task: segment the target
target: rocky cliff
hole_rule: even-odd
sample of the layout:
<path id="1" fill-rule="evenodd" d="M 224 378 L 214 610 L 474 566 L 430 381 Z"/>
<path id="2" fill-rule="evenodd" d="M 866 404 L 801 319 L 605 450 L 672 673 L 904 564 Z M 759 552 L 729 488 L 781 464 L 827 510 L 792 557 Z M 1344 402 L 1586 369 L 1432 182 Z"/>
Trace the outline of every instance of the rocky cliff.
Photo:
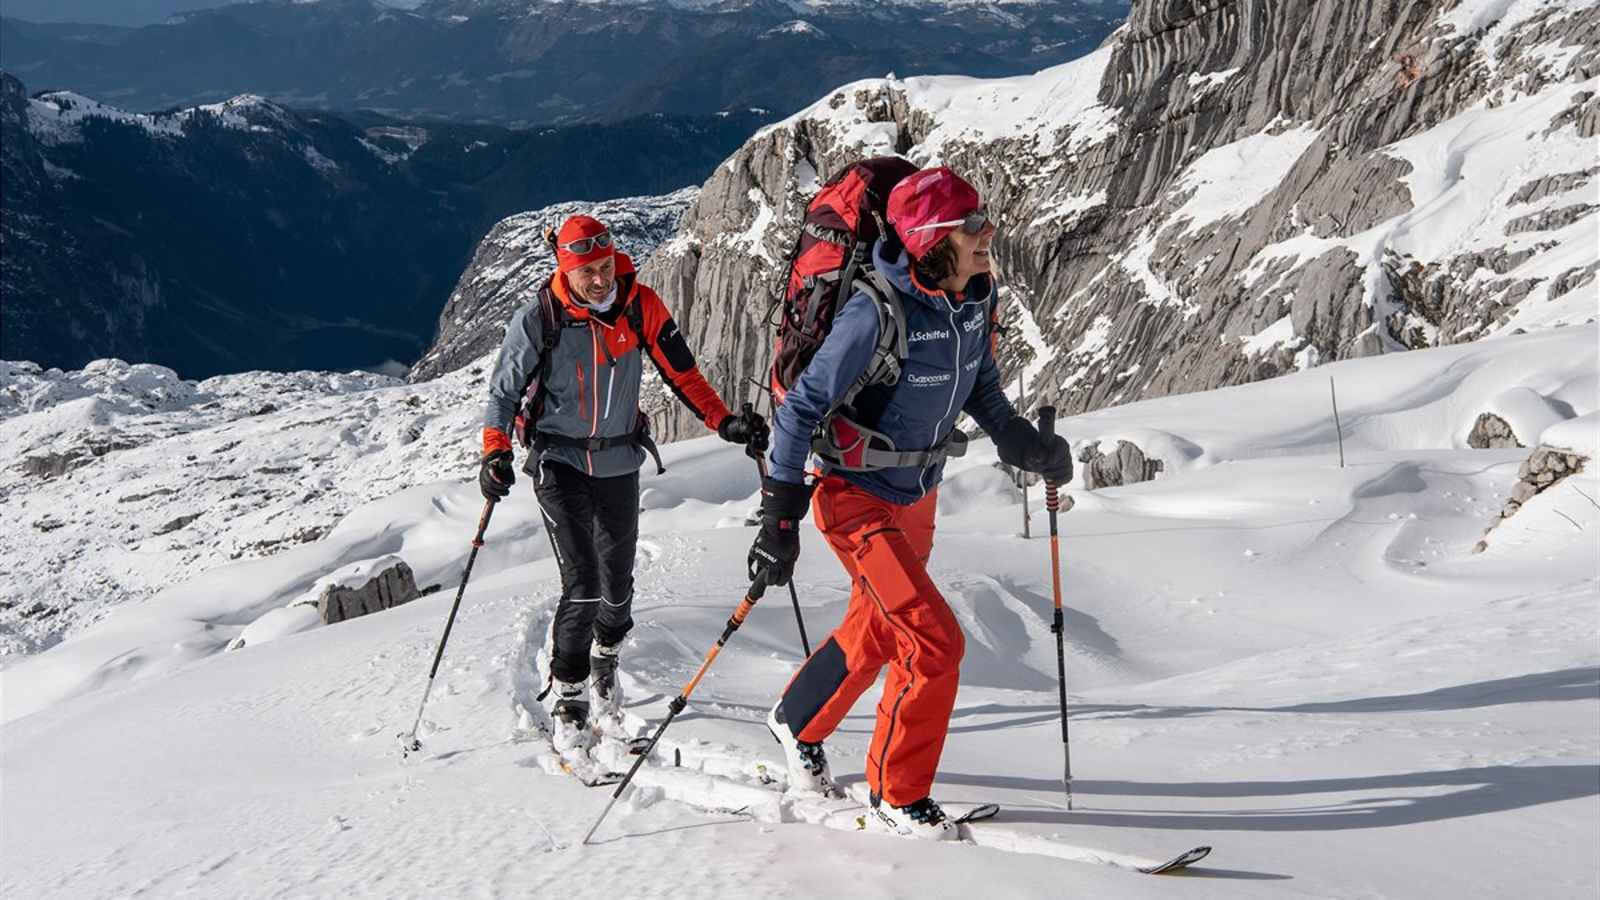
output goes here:
<path id="1" fill-rule="evenodd" d="M 1126 24 L 1093 55 L 1031 76 L 1004 79 L 924 78 L 857 81 L 756 136 L 717 170 L 686 213 L 681 231 L 644 269 L 697 344 L 704 369 L 728 393 L 749 394 L 768 363 L 768 303 L 802 207 L 821 179 L 862 155 L 895 152 L 925 164 L 948 163 L 978 182 L 1002 227 L 996 244 L 1007 304 L 1004 363 L 1029 379 L 1028 397 L 1053 400 L 1069 411 L 1259 379 L 1337 359 L 1456 342 L 1595 319 L 1599 259 L 1596 177 L 1600 148 L 1600 8 L 1579 0 L 1349 3 L 1331 0 L 1139 0 Z M 665 428 L 669 435 L 691 424 L 681 415 Z"/>

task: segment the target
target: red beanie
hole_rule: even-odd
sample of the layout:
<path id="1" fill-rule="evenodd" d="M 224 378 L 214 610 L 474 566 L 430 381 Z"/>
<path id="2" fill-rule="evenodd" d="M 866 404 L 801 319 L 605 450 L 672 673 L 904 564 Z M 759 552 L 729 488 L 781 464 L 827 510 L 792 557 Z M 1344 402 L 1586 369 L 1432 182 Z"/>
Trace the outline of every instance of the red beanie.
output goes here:
<path id="1" fill-rule="evenodd" d="M 614 249 L 607 226 L 591 216 L 576 215 L 566 219 L 557 236 L 557 257 L 559 271 L 565 273 L 613 255 Z M 606 244 L 603 248 L 597 243 L 586 253 L 575 253 L 565 249 L 572 243 L 606 234 Z"/>
<path id="2" fill-rule="evenodd" d="M 901 181 L 891 190 L 887 205 L 888 218 L 912 258 L 919 258 L 959 225 L 953 224 L 913 231 L 919 226 L 937 222 L 956 222 L 982 206 L 982 199 L 976 188 L 946 167 L 937 167 L 912 174 Z"/>

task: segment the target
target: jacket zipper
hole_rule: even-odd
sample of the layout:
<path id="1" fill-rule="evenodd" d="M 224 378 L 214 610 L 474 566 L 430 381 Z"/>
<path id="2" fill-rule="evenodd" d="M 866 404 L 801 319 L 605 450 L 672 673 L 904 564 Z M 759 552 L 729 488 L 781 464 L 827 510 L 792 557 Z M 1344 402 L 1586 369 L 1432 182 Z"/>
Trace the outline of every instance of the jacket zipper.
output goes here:
<path id="1" fill-rule="evenodd" d="M 934 446 L 939 438 L 939 434 L 943 429 L 943 419 L 949 417 L 960 387 L 962 359 L 962 345 L 961 328 L 956 319 L 957 309 L 946 296 L 945 300 L 949 311 L 949 320 L 952 334 L 955 338 L 955 356 L 951 371 L 952 375 L 952 386 L 946 412 L 936 425 L 930 438 L 930 446 Z M 926 497 L 928 490 L 926 480 L 930 467 L 923 467 L 919 476 L 919 487 L 921 496 Z"/>
<path id="2" fill-rule="evenodd" d="M 591 439 L 597 435 L 600 419 L 600 413 L 598 383 L 592 392 L 592 416 Z M 596 380 L 598 382 L 600 372 L 599 367 L 599 337 L 591 319 L 590 327 L 593 350 L 591 359 Z M 593 450 L 586 450 L 588 474 L 594 475 L 593 458 Z"/>

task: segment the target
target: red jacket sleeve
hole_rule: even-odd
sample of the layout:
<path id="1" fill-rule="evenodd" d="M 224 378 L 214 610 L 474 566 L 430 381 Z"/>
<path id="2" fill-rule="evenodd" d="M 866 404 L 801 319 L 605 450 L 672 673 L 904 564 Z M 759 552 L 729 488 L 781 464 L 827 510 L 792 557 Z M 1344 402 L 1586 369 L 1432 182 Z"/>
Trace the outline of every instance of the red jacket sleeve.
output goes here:
<path id="1" fill-rule="evenodd" d="M 699 370 L 694 357 L 677 325 L 658 295 L 651 289 L 641 286 L 637 300 L 641 304 L 646 343 L 653 361 L 676 396 L 710 429 L 714 430 L 731 414 L 724 402 Z"/>

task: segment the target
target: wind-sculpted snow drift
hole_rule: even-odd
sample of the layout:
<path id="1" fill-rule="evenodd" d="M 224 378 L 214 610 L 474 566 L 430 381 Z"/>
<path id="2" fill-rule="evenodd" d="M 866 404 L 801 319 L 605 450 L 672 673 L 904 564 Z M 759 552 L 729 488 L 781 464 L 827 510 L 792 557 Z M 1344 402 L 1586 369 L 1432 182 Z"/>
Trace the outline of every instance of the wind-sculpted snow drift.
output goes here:
<path id="1" fill-rule="evenodd" d="M 1019 538 L 1019 500 L 982 442 L 949 473 L 931 572 L 967 632 L 963 686 L 935 790 L 950 804 L 1004 803 L 975 848 L 932 848 L 831 829 L 854 821 L 778 795 L 759 778 L 779 770 L 764 711 L 799 663 L 793 615 L 780 595 L 759 606 L 721 656 L 656 758 L 590 848 L 571 853 L 604 798 L 546 770 L 547 757 L 518 727 L 540 628 L 560 581 L 528 486 L 497 507 L 420 733 L 426 750 L 401 766 L 392 736 L 410 722 L 453 590 L 345 623 L 317 627 L 288 609 L 324 580 L 404 559 L 421 585 L 456 585 L 483 502 L 470 478 L 480 384 L 465 371 L 413 386 L 371 376 L 248 376 L 195 384 L 108 363 L 74 374 L 9 370 L 6 383 L 26 399 L 0 423 L 8 447 L 82 414 L 141 445 L 107 452 L 51 480 L 7 474 L 5 507 L 60 526 L 6 530 L 6 598 L 29 595 L 65 573 L 102 574 L 76 589 L 100 620 L 1 670 L 7 790 L 0 826 L 29 838 L 8 853 L 1 889 L 10 897 L 193 891 L 215 895 L 523 892 L 556 880 L 570 896 L 783 894 L 794 887 L 864 896 L 986 891 L 997 896 L 1058 896 L 1064 886 L 1110 897 L 1162 890 L 1119 868 L 1203 843 L 1218 847 L 1186 892 L 1209 898 L 1354 895 L 1588 896 L 1600 883 L 1584 854 L 1599 837 L 1600 656 L 1590 624 L 1600 612 L 1600 576 L 1593 553 L 1600 480 L 1591 466 L 1532 498 L 1472 553 L 1530 450 L 1467 448 L 1477 416 L 1516 383 L 1565 416 L 1545 431 L 1564 446 L 1595 446 L 1597 326 L 1576 327 L 1330 365 L 1257 384 L 1127 405 L 1060 421 L 1076 446 L 1128 438 L 1177 451 L 1158 481 L 1085 493 L 1062 520 L 1076 812 L 1062 810 L 1047 545 Z M 646 474 L 635 629 L 622 654 L 630 728 L 659 720 L 742 594 L 756 469 L 736 449 L 711 438 L 666 446 L 667 475 Z M 849 585 L 809 526 L 797 580 L 812 640 L 842 616 Z M 830 742 L 835 770 L 856 786 L 872 716 L 867 702 Z M 333 526 L 323 537 L 227 563 L 224 552 L 314 521 Z M 1345 467 L 1325 404 L 1327 375 L 1338 379 L 1345 424 Z M 115 579 L 149 577 L 143 602 L 125 602 Z M 164 536 L 141 529 L 200 509 L 208 513 Z"/>

